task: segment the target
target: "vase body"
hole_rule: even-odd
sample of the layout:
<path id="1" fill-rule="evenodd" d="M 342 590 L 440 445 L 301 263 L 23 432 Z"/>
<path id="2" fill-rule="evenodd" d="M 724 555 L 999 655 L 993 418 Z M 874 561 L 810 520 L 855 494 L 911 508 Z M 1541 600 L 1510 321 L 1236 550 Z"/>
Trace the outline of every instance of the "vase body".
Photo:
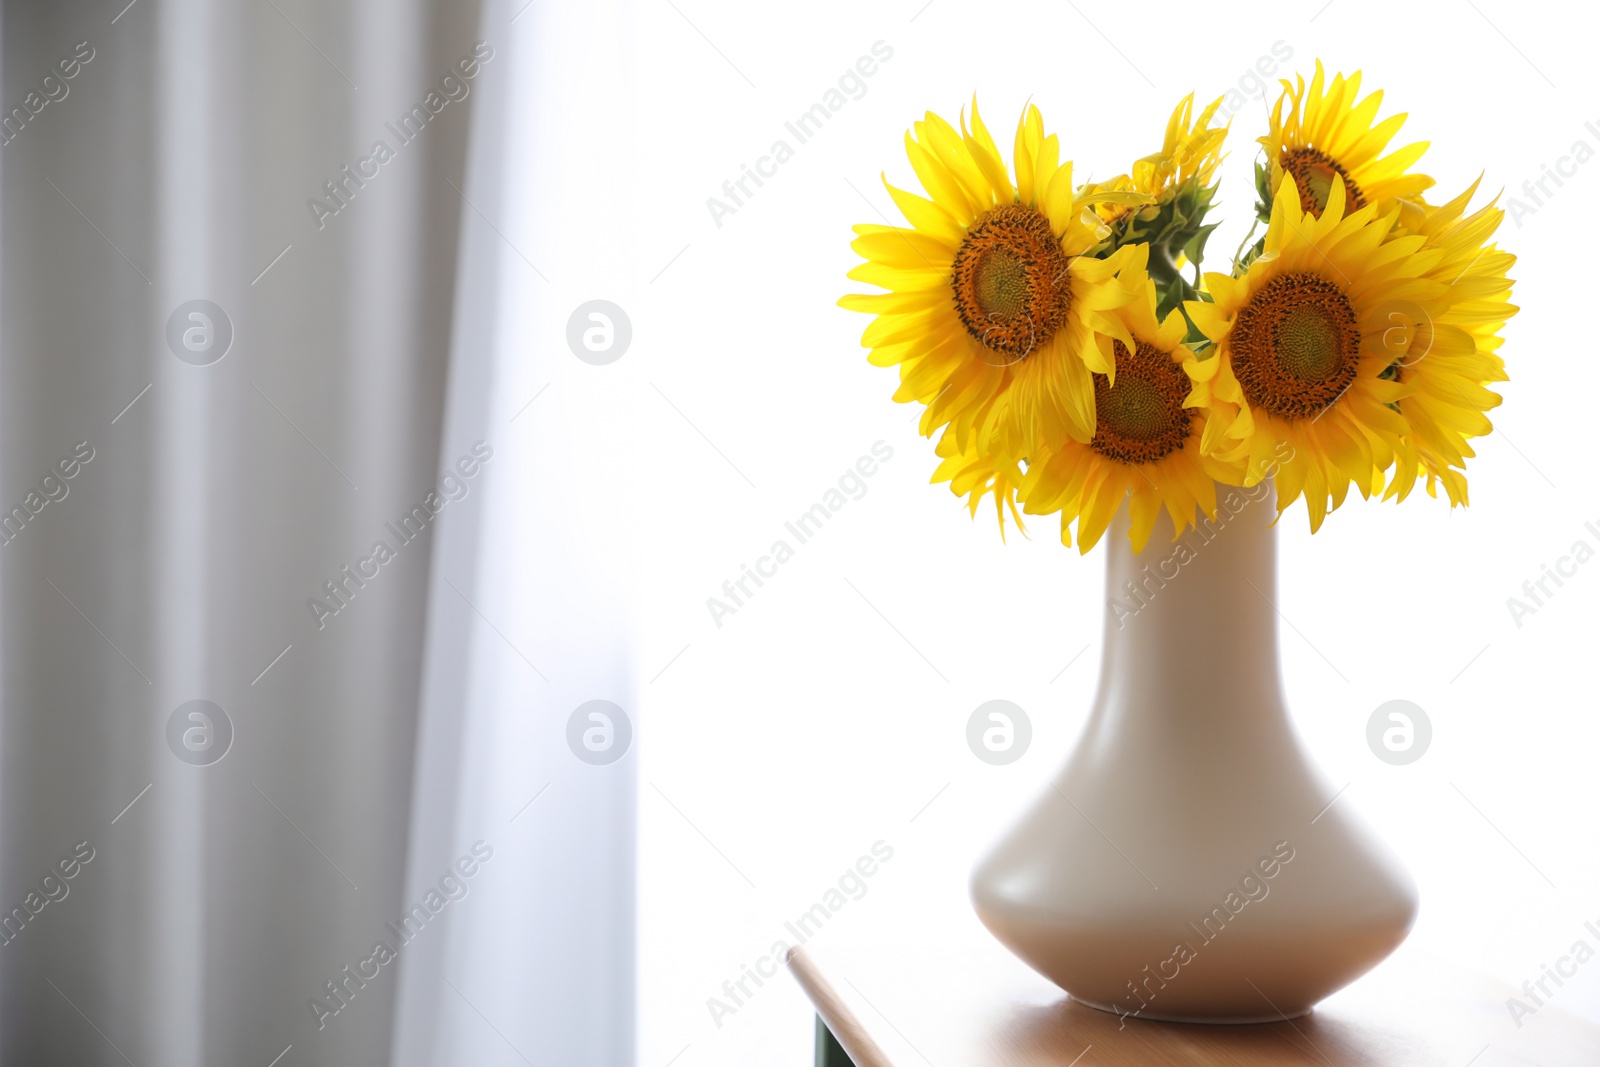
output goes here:
<path id="1" fill-rule="evenodd" d="M 1218 486 L 1219 517 L 1175 542 L 1165 514 L 1142 554 L 1130 550 L 1126 508 L 1107 534 L 1107 617 L 1099 686 L 1087 724 L 1072 753 L 1037 800 L 977 864 L 971 885 L 974 907 L 986 927 L 1016 955 L 1085 1004 L 1137 1018 L 1205 1022 L 1254 1022 L 1296 1017 L 1379 962 L 1403 940 L 1416 916 L 1416 884 L 1388 849 L 1359 823 L 1308 759 L 1291 726 L 1279 676 L 1274 490 L 1267 481 L 1248 490 Z"/>

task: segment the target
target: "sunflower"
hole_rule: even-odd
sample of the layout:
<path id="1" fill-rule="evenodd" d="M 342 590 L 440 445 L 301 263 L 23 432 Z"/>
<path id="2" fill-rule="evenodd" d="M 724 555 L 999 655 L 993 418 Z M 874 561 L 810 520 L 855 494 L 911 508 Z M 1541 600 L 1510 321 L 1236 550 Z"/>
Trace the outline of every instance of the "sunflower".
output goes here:
<path id="1" fill-rule="evenodd" d="M 992 496 L 1002 538 L 1004 541 L 1007 511 L 1019 530 L 1027 534 L 1018 506 L 1018 490 L 1024 478 L 1018 462 L 982 453 L 970 445 L 964 448 L 958 445 L 956 436 L 947 427 L 934 448 L 941 461 L 930 481 L 932 485 L 948 481 L 951 490 L 957 497 L 966 497 L 969 513 L 975 518 L 986 496 Z"/>
<path id="2" fill-rule="evenodd" d="M 1177 308 L 1158 320 L 1156 285 L 1146 279 L 1141 297 L 1119 312 L 1133 341 L 1107 340 L 1108 373 L 1094 373 L 1096 428 L 1088 444 L 1066 438 L 1053 449 L 1038 449 L 1020 486 L 1026 514 L 1060 513 L 1062 543 L 1071 545 L 1071 526 L 1076 523 L 1080 553 L 1086 553 L 1098 542 L 1125 498 L 1129 500 L 1131 520 L 1130 538 L 1134 552 L 1142 551 L 1165 505 L 1177 535 L 1196 522 L 1197 511 L 1213 519 L 1216 514 L 1215 482 L 1238 484 L 1243 473 L 1241 464 L 1202 454 L 1201 442 L 1213 413 L 1207 400 L 1195 400 L 1188 369 L 1197 362 L 1194 354 L 1183 342 L 1188 326 Z"/>
<path id="3" fill-rule="evenodd" d="M 1194 324 L 1217 345 L 1215 357 L 1186 366 L 1196 383 L 1195 400 L 1235 412 L 1232 418 L 1212 418 L 1203 445 L 1207 453 L 1246 461 L 1246 486 L 1276 472 L 1279 514 L 1303 494 L 1314 532 L 1329 510 L 1342 504 L 1352 483 L 1364 497 L 1382 486 L 1382 475 L 1408 447 L 1408 426 L 1399 406 L 1417 385 L 1391 379 L 1390 367 L 1407 358 L 1414 339 L 1395 333 L 1393 316 L 1398 312 L 1415 322 L 1440 322 L 1449 306 L 1450 285 L 1431 276 L 1446 255 L 1421 235 L 1394 232 L 1397 210 L 1379 217 L 1374 203 L 1347 212 L 1344 185 L 1334 184 L 1320 216 L 1302 209 L 1290 175 L 1283 176 L 1261 252 L 1241 277 L 1211 273 L 1204 278 L 1211 300 L 1185 304 Z"/>
<path id="4" fill-rule="evenodd" d="M 1419 199 L 1401 204 L 1400 231 L 1419 235 L 1444 255 L 1423 277 L 1448 284 L 1448 307 L 1433 320 L 1410 324 L 1396 317 L 1397 327 L 1415 331 L 1406 356 L 1393 364 L 1388 374 L 1408 389 L 1396 405 L 1407 423 L 1410 448 L 1399 456 L 1384 498 L 1405 499 L 1421 473 L 1432 496 L 1441 483 L 1452 506 L 1467 504 L 1467 483 L 1461 469 L 1474 453 L 1467 439 L 1491 433 L 1492 425 L 1486 414 L 1502 400 L 1487 384 L 1508 380 L 1499 352 L 1501 329 L 1518 308 L 1509 303 L 1512 282 L 1507 275 L 1516 258 L 1490 242 L 1505 213 L 1492 202 L 1469 215 L 1465 210 L 1478 188 L 1478 181 L 1445 205 L 1433 206 Z"/>
<path id="5" fill-rule="evenodd" d="M 1093 194 L 1109 197 L 1096 204 L 1096 212 L 1108 231 L 1111 249 L 1146 243 L 1148 270 L 1158 283 L 1158 313 L 1162 314 L 1195 296 L 1194 289 L 1179 272 L 1184 263 L 1202 260 L 1206 241 L 1216 224 L 1206 222 L 1217 192 L 1216 173 L 1228 127 L 1210 125 L 1223 100 L 1219 98 L 1195 115 L 1192 93 L 1177 105 L 1168 121 L 1162 149 L 1135 162 L 1129 173 L 1089 187 Z"/>
<path id="6" fill-rule="evenodd" d="M 1193 93 L 1180 102 L 1170 116 L 1161 150 L 1134 162 L 1131 172 L 1092 186 L 1096 190 L 1140 193 L 1149 199 L 1149 206 L 1125 202 L 1105 202 L 1096 205 L 1097 215 L 1109 226 L 1115 226 L 1131 215 L 1153 217 L 1157 206 L 1174 200 L 1182 191 L 1209 189 L 1215 185 L 1215 175 L 1222 158 L 1221 149 L 1229 127 L 1210 124 L 1223 101 L 1221 96 L 1195 116 Z"/>
<path id="7" fill-rule="evenodd" d="M 1091 204 L 1116 194 L 1086 195 L 1073 188 L 1072 163 L 1061 163 L 1057 136 L 1045 136 L 1040 111 L 1030 105 L 1020 120 L 1014 141 L 1012 173 L 1008 171 L 973 102 L 970 131 L 964 117 L 960 132 L 931 112 L 906 135 L 906 152 L 928 198 L 885 185 L 911 227 L 856 225 L 853 249 L 867 261 L 850 271 L 850 278 L 880 286 L 889 292 L 845 296 L 840 306 L 877 315 L 861 339 L 875 365 L 900 367 L 901 381 L 895 400 L 927 404 L 921 431 L 928 436 L 943 425 L 955 428 L 951 447 L 1022 457 L 1031 440 L 1092 437 L 1094 391 L 1084 353 L 1097 350 L 1097 333 L 1118 334 L 1122 327 L 1110 312 L 1132 299 L 1132 290 L 1116 283 L 1119 273 L 1137 258 L 1131 249 L 1096 259 L 1102 241 Z"/>
<path id="8" fill-rule="evenodd" d="M 1324 71 L 1319 59 L 1309 89 L 1300 75 L 1293 86 L 1286 79 L 1270 119 L 1269 133 L 1261 139 L 1269 165 L 1259 170 L 1263 205 L 1270 202 L 1269 193 L 1280 189 L 1285 175 L 1292 176 L 1302 213 L 1320 215 L 1329 201 L 1332 186 L 1341 185 L 1350 212 L 1372 204 L 1385 213 L 1397 197 L 1417 195 L 1435 184 L 1430 176 L 1406 172 L 1426 152 L 1428 142 L 1413 143 L 1381 157 L 1388 143 L 1399 132 L 1406 116 L 1402 112 L 1373 125 L 1383 94 L 1379 90 L 1358 101 L 1361 74 L 1337 75 L 1324 87 Z"/>

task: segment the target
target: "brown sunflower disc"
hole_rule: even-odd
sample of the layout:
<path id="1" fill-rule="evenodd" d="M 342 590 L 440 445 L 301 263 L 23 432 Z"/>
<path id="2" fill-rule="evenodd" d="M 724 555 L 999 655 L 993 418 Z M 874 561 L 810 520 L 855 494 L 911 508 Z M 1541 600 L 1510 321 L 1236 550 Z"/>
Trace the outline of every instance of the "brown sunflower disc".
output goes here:
<path id="1" fill-rule="evenodd" d="M 956 310 L 968 332 L 987 349 L 1000 354 L 1006 363 L 1018 360 L 1049 341 L 1066 321 L 1070 301 L 1069 262 L 1044 215 L 1028 205 L 1012 204 L 995 207 L 973 222 L 953 261 L 952 283 Z"/>
<path id="2" fill-rule="evenodd" d="M 1193 410 L 1182 406 L 1191 389 L 1189 377 L 1171 356 L 1140 340 L 1132 356 L 1120 340 L 1114 343 L 1116 378 L 1114 387 L 1106 375 L 1093 374 L 1096 406 L 1096 431 L 1089 446 L 1104 457 L 1133 465 L 1154 462 L 1182 448 L 1189 436 Z"/>
<path id="3" fill-rule="evenodd" d="M 1277 276 L 1261 288 L 1239 312 L 1229 337 L 1234 373 L 1250 405 L 1289 420 L 1315 418 L 1340 397 L 1356 379 L 1361 337 L 1355 312 L 1340 286 L 1310 271 Z"/>
<path id="4" fill-rule="evenodd" d="M 1293 177 L 1300 199 L 1301 210 L 1319 218 L 1327 205 L 1333 181 L 1338 178 L 1344 182 L 1346 197 L 1346 214 L 1365 206 L 1367 201 L 1359 186 L 1350 178 L 1342 165 L 1324 153 L 1314 148 L 1302 147 L 1284 150 L 1280 158 L 1280 165 Z"/>

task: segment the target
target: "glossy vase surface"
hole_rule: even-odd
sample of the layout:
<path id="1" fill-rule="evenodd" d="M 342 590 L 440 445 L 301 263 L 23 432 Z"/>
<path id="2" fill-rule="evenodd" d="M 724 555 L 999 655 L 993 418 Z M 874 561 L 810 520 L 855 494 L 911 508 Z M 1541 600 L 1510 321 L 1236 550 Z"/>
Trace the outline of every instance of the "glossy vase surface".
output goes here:
<path id="1" fill-rule="evenodd" d="M 1210 1022 L 1259 1022 L 1297 1016 L 1376 965 L 1404 939 L 1414 920 L 1418 901 L 1412 877 L 1318 773 L 1295 734 L 1285 701 L 1279 670 L 1274 503 L 1270 481 L 1247 490 L 1219 486 L 1219 517 L 1175 541 L 1164 517 L 1141 554 L 1130 549 L 1126 508 L 1107 535 L 1107 610 L 1099 686 L 1086 726 L 1065 763 L 1036 800 L 980 861 L 972 875 L 972 900 L 982 922 L 1011 951 L 1083 1003 L 1134 1018 Z"/>

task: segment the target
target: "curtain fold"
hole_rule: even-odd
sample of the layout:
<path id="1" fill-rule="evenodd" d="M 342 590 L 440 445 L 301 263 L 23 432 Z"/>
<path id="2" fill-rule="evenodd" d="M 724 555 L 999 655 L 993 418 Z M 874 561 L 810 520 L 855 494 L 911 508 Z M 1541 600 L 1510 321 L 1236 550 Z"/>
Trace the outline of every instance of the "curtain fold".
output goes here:
<path id="1" fill-rule="evenodd" d="M 396 1066 L 552 1063 L 609 1066 L 635 1063 L 635 844 L 638 699 L 632 650 L 632 540 L 640 523 L 630 485 L 637 455 L 628 380 L 577 358 L 566 337 L 574 306 L 600 294 L 633 303 L 620 268 L 631 263 L 631 140 L 624 118 L 632 89 L 627 4 L 541 5 L 486 3 L 482 35 L 501 51 L 480 85 L 469 157 L 444 455 L 453 457 L 480 440 L 495 451 L 480 487 L 443 519 L 435 549 L 406 901 L 421 900 L 477 841 L 495 852 L 460 901 L 449 905 L 448 937 L 419 939 L 405 963 L 395 1031 Z M 591 751 L 571 726 L 593 727 L 583 708 L 603 707 L 607 750 Z"/>
<path id="2" fill-rule="evenodd" d="M 0 1055 L 1 1064 L 419 1064 L 523 1062 L 620 1063 L 632 1061 L 632 765 L 587 766 L 565 744 L 567 716 L 583 699 L 630 700 L 621 570 L 581 544 L 615 548 L 529 499 L 558 464 L 543 449 L 567 425 L 559 400 L 511 418 L 548 369 L 523 359 L 531 331 L 559 337 L 566 296 L 528 297 L 527 257 L 505 240 L 520 211 L 527 241 L 540 239 L 512 185 L 533 179 L 528 148 L 506 138 L 514 113 L 528 129 L 542 84 L 528 72 L 552 15 L 457 0 L 212 4 L 199 0 L 138 0 L 127 7 L 4 3 L 0 152 L 0 546 L 0 913 Z"/>

